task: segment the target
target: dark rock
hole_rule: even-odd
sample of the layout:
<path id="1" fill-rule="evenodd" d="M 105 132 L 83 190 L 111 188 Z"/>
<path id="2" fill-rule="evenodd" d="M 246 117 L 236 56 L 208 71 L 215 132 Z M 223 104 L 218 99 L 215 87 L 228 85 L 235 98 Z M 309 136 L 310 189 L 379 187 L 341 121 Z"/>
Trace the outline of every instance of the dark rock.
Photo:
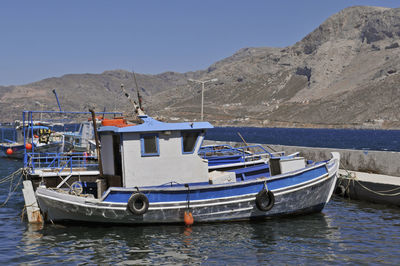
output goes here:
<path id="1" fill-rule="evenodd" d="M 207 69 L 207 73 L 210 73 L 216 70 L 217 68 L 214 66 L 212 66 Z"/>
<path id="2" fill-rule="evenodd" d="M 304 53 L 308 55 L 313 53 L 316 49 L 317 48 L 316 45 L 310 44 L 306 44 L 304 47 Z"/>
<path id="3" fill-rule="evenodd" d="M 380 47 L 377 46 L 373 44 L 371 47 L 373 51 L 380 51 L 381 50 Z"/>
<path id="4" fill-rule="evenodd" d="M 398 46 L 400 45 L 396 42 L 397 43 L 394 43 L 390 45 L 385 47 L 386 51 L 388 49 L 392 49 L 400 47 Z"/>
<path id="5" fill-rule="evenodd" d="M 393 33 L 388 31 L 383 31 L 383 32 L 387 37 L 392 38 L 393 37 Z"/>
<path id="6" fill-rule="evenodd" d="M 383 32 L 378 32 L 376 28 L 373 26 L 369 24 L 367 24 L 362 30 L 361 35 L 361 39 L 363 43 L 366 40 L 368 44 L 379 41 L 384 39 L 385 34 L 381 33 Z"/>
<path id="7" fill-rule="evenodd" d="M 304 67 L 298 67 L 296 70 L 296 75 L 301 75 L 306 76 L 308 81 L 310 81 L 311 75 L 312 70 L 306 66 Z"/>

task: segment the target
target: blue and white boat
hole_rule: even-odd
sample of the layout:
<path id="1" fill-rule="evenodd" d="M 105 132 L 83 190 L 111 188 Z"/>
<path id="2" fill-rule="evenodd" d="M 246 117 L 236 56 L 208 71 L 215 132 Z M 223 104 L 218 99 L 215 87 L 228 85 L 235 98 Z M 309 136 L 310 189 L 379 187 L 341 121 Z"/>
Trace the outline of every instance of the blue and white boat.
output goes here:
<path id="1" fill-rule="evenodd" d="M 63 132 L 63 135 L 65 139 L 65 141 L 73 144 L 73 151 L 76 152 L 86 152 L 86 153 L 91 155 L 95 154 L 94 132 L 93 123 L 90 121 L 84 121 L 79 124 L 79 128 L 78 131 L 71 131 Z"/>
<path id="2" fill-rule="evenodd" d="M 146 115 L 140 115 L 141 124 L 121 127 L 113 126 L 106 126 L 99 129 L 101 144 L 101 174 L 97 180 L 86 180 L 82 177 L 65 179 L 56 187 L 42 184 L 36 188 L 35 195 L 41 211 L 45 220 L 55 222 L 86 222 L 126 224 L 173 223 L 183 223 L 186 214 L 191 213 L 195 223 L 204 222 L 230 221 L 260 219 L 271 217 L 303 214 L 321 211 L 330 199 L 335 186 L 339 164 L 339 153 L 333 153 L 330 160 L 309 164 L 300 156 L 288 158 L 280 157 L 270 159 L 268 164 L 261 164 L 225 171 L 209 171 L 208 161 L 198 155 L 207 130 L 213 127 L 207 122 L 179 123 L 167 123 L 158 121 Z M 88 186 L 95 188 L 89 191 L 82 188 Z"/>
<path id="3" fill-rule="evenodd" d="M 17 140 L 13 141 L 7 141 L 7 143 L 0 143 L 0 156 L 19 159 L 23 159 L 26 151 L 31 152 L 38 154 L 69 152 L 73 147 L 72 143 L 65 140 L 63 134 L 51 130 L 48 126 L 38 125 L 25 126 L 27 127 L 19 126 L 14 130 L 17 132 Z"/>
<path id="4" fill-rule="evenodd" d="M 271 152 L 266 149 L 261 145 L 249 145 L 245 142 L 246 146 L 237 147 L 233 147 L 228 144 L 222 144 L 202 146 L 199 151 L 199 155 L 204 159 L 208 160 L 209 171 L 216 170 L 222 170 L 227 171 L 229 170 L 258 165 L 263 165 L 267 164 L 270 158 L 278 158 L 285 159 L 294 158 L 299 156 L 299 152 L 294 153 L 289 155 L 285 155 L 285 152 Z"/>

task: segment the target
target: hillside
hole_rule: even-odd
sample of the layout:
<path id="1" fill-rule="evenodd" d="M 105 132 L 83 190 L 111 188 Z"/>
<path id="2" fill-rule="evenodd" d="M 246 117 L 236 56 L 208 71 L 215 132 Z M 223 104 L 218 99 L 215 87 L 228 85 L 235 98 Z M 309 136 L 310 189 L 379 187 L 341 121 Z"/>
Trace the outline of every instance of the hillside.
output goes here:
<path id="1" fill-rule="evenodd" d="M 183 73 L 168 72 L 156 75 L 136 74 L 146 103 L 145 107 L 149 114 L 180 119 L 200 119 L 200 86 L 189 82 L 188 79 L 204 79 L 218 78 L 218 82 L 206 84 L 205 93 L 205 119 L 221 125 L 340 127 L 400 128 L 400 117 L 396 108 L 400 103 L 399 75 L 400 57 L 400 8 L 396 9 L 358 6 L 345 9 L 329 18 L 316 29 L 294 45 L 283 48 L 260 47 L 256 48 L 243 48 L 233 55 L 215 63 L 205 70 Z M 94 105 L 101 111 L 105 105 L 107 110 L 122 109 L 129 110 L 130 106 L 120 91 L 120 84 L 124 83 L 127 88 L 134 88 L 132 73 L 122 70 L 118 70 L 95 74 L 66 75 L 59 78 L 52 78 L 21 86 L 0 87 L 0 111 L 3 117 L 15 118 L 5 114 L 20 114 L 22 109 L 40 109 L 36 101 L 46 104 L 48 108 L 56 110 L 57 106 L 51 90 L 56 87 L 64 109 L 82 111 Z"/>

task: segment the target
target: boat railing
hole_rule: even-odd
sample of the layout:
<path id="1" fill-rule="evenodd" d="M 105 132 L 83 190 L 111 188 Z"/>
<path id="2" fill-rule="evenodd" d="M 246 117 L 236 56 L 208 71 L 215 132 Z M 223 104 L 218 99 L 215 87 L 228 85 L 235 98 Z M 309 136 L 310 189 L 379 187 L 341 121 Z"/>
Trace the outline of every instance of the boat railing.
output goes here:
<path id="1" fill-rule="evenodd" d="M 68 170 L 72 172 L 75 169 L 98 169 L 98 163 L 95 156 L 91 156 L 84 153 L 78 153 L 27 153 L 28 158 L 26 167 L 30 168 L 33 174 L 35 170 L 44 169 L 52 171 L 56 171 L 60 172 Z"/>
<path id="2" fill-rule="evenodd" d="M 8 127 L 0 127 L 0 142 L 13 143 L 17 141 L 17 134 L 14 128 Z"/>
<path id="3" fill-rule="evenodd" d="M 48 168 L 51 170 L 64 168 L 64 170 L 68 167 L 71 169 L 76 167 L 91 168 L 97 168 L 98 164 L 93 156 L 87 156 L 85 152 L 72 153 L 64 147 L 65 132 L 77 132 L 82 122 L 86 122 L 92 118 L 90 118 L 91 112 L 63 111 L 36 111 L 30 110 L 22 112 L 22 120 L 15 124 L 22 129 L 22 133 L 24 149 L 24 167 L 30 168 L 33 173 L 36 169 L 43 168 Z M 42 151 L 39 154 L 32 137 L 35 137 L 35 133 L 33 130 L 35 125 L 42 126 L 48 126 L 54 136 L 55 134 L 59 140 L 64 145 L 57 151 L 64 151 L 61 153 L 51 153 Z M 102 120 L 106 115 L 114 117 L 123 115 L 121 112 L 107 112 L 97 112 L 98 115 L 102 116 Z M 74 145 L 74 143 L 69 143 L 68 147 Z M 97 127 L 98 123 L 91 121 Z M 86 151 L 93 151 L 90 147 Z M 26 148 L 30 146 L 32 148 Z"/>
<path id="4" fill-rule="evenodd" d="M 211 145 L 209 146 L 204 146 L 200 148 L 199 154 L 202 158 L 210 160 L 217 160 L 226 158 L 231 157 L 239 156 L 243 158 L 247 158 L 254 157 L 258 158 L 265 157 L 271 157 L 275 156 L 260 145 L 251 145 L 239 147 L 233 147 L 229 145 Z"/>

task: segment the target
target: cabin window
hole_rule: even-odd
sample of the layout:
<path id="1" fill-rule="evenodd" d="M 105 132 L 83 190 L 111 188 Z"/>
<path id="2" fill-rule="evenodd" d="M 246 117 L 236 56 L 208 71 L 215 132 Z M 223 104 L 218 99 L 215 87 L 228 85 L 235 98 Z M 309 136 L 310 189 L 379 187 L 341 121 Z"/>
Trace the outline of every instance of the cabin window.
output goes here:
<path id="1" fill-rule="evenodd" d="M 145 135 L 141 135 L 141 155 L 144 156 L 159 156 L 159 149 L 158 138 L 158 134 L 147 134 Z"/>
<path id="2" fill-rule="evenodd" d="M 200 132 L 182 132 L 182 149 L 183 153 L 193 153 L 196 146 L 197 140 L 200 134 Z"/>

